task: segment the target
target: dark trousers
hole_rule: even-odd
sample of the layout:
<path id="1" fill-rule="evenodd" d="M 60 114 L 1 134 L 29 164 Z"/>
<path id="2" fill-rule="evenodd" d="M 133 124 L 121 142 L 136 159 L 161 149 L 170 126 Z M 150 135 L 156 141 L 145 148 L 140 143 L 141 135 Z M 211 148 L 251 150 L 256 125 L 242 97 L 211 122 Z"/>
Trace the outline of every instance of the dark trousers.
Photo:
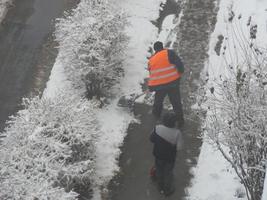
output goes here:
<path id="1" fill-rule="evenodd" d="M 159 185 L 159 189 L 165 191 L 163 192 L 168 193 L 173 190 L 174 190 L 173 181 L 173 174 L 174 162 L 166 162 L 166 161 L 155 158 L 156 176 Z"/>
<path id="2" fill-rule="evenodd" d="M 174 111 L 177 116 L 178 120 L 178 122 L 183 122 L 184 118 L 183 117 L 183 113 L 181 101 L 179 85 L 177 86 L 179 87 L 166 88 L 156 91 L 155 92 L 155 96 L 153 108 L 153 114 L 158 118 L 159 118 L 162 112 L 164 98 L 168 95 L 171 105 L 172 103 L 173 109 Z"/>

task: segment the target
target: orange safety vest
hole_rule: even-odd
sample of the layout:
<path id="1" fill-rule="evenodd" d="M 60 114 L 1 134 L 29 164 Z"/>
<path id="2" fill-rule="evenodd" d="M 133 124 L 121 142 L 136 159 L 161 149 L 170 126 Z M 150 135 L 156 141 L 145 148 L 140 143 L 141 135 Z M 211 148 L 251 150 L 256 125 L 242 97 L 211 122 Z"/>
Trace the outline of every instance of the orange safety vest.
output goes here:
<path id="1" fill-rule="evenodd" d="M 156 86 L 166 84 L 176 80 L 181 77 L 181 74 L 177 69 L 175 65 L 170 63 L 168 57 L 168 50 L 166 49 L 163 50 L 153 55 L 149 60 L 148 66 L 150 75 L 149 78 L 148 82 L 148 86 Z"/>

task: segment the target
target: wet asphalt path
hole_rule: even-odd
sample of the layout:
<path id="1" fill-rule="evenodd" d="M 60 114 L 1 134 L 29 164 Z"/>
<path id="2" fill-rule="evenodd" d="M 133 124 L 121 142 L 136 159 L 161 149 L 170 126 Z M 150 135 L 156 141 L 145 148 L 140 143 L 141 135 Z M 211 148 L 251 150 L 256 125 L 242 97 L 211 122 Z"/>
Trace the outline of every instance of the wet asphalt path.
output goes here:
<path id="1" fill-rule="evenodd" d="M 202 141 L 195 137 L 190 137 L 186 136 L 185 145 L 185 149 L 181 152 L 177 154 L 177 158 L 174 170 L 174 179 L 176 191 L 172 196 L 168 197 L 161 195 L 157 189 L 157 185 L 149 178 L 149 169 L 154 163 L 154 158 L 152 155 L 152 144 L 149 140 L 150 133 L 153 129 L 155 122 L 151 114 L 151 107 L 143 104 L 137 104 L 135 107 L 135 113 L 139 117 L 141 124 L 131 124 L 128 130 L 128 134 L 124 141 L 124 145 L 121 150 L 123 152 L 120 158 L 120 162 L 121 172 L 111 181 L 111 193 L 108 199 L 117 200 L 161 200 L 165 199 L 174 200 L 181 200 L 186 194 L 185 188 L 189 185 L 192 177 L 191 168 L 197 164 L 197 158 L 199 154 L 199 149 Z M 197 128 L 198 124 L 190 124 L 191 125 L 184 128 L 193 130 Z"/>
<path id="2" fill-rule="evenodd" d="M 149 136 L 155 124 L 151 112 L 151 107 L 139 104 L 135 105 L 135 114 L 140 120 L 140 124 L 131 124 L 128 130 L 128 134 L 121 149 L 122 153 L 120 157 L 119 164 L 121 168 L 120 172 L 114 178 L 110 183 L 109 188 L 109 195 L 108 199 L 117 200 L 161 200 L 163 199 L 178 200 L 186 199 L 188 195 L 186 188 L 190 186 L 193 175 L 192 168 L 196 166 L 202 143 L 200 137 L 201 131 L 199 115 L 202 111 L 192 110 L 191 107 L 196 101 L 197 88 L 202 84 L 199 80 L 200 74 L 204 66 L 205 61 L 208 57 L 207 53 L 210 33 L 212 32 L 216 22 L 216 18 L 217 10 L 215 0 L 186 0 L 182 6 L 183 12 L 183 16 L 180 23 L 176 30 L 178 34 L 175 42 L 174 47 L 182 58 L 185 64 L 186 71 L 183 78 L 181 87 L 185 116 L 185 120 L 186 124 L 183 131 L 185 142 L 185 147 L 183 151 L 177 155 L 176 163 L 174 171 L 175 177 L 174 179 L 176 191 L 172 196 L 166 197 L 160 194 L 155 184 L 149 179 L 149 170 L 155 161 L 152 155 L 152 145 L 149 140 Z"/>
<path id="3" fill-rule="evenodd" d="M 47 39 L 52 33 L 54 29 L 54 25 L 53 20 L 57 17 L 61 16 L 64 10 L 70 7 L 70 0 L 14 0 L 14 6 L 9 11 L 5 19 L 0 27 L 0 132 L 2 131 L 9 116 L 15 113 L 20 108 L 21 98 L 28 95 L 33 89 L 35 78 L 36 70 L 39 58 L 42 56 L 42 48 Z M 48 74 L 44 77 L 48 78 Z"/>

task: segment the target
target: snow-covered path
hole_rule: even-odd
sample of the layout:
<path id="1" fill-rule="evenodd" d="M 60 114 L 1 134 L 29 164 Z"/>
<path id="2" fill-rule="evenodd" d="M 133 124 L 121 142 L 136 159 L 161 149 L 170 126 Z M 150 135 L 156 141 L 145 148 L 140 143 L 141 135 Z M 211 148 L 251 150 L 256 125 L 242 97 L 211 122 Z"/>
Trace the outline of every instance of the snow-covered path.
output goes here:
<path id="1" fill-rule="evenodd" d="M 199 131 L 199 124 L 195 112 L 191 110 L 191 106 L 195 101 L 189 101 L 190 94 L 198 89 L 195 84 L 204 65 L 206 52 L 208 48 L 209 36 L 212 31 L 215 24 L 213 19 L 217 16 L 214 1 L 211 0 L 205 3 L 199 4 L 198 1 L 191 1 L 190 5 L 186 3 L 183 11 L 183 15 L 180 19 L 180 24 L 176 29 L 178 33 L 176 38 L 175 47 L 180 53 L 186 64 L 187 70 L 186 77 L 183 79 L 189 82 L 182 88 L 186 112 L 186 125 L 185 129 L 186 141 L 184 152 L 178 156 L 175 170 L 176 178 L 175 180 L 176 190 L 175 194 L 167 199 L 181 199 L 187 195 L 186 189 L 189 185 L 192 177 L 191 170 L 197 163 L 197 159 L 201 144 L 201 140 L 197 138 Z M 118 200 L 129 199 L 150 200 L 165 199 L 158 192 L 154 184 L 150 180 L 148 176 L 149 169 L 153 163 L 152 148 L 148 138 L 151 131 L 155 123 L 152 118 L 149 107 L 141 104 L 136 106 L 135 113 L 140 116 L 141 123 L 130 126 L 122 149 L 122 153 L 120 161 L 121 170 L 117 177 L 114 178 L 111 185 L 111 199 Z M 194 72 L 194 79 L 191 76 L 190 70 Z M 191 35 L 187 34 L 189 30 Z"/>
<path id="2" fill-rule="evenodd" d="M 140 83 L 142 83 L 147 74 L 145 69 L 146 65 L 146 56 L 149 45 L 156 39 L 157 33 L 157 28 L 151 24 L 149 20 L 156 19 L 158 16 L 158 11 L 161 0 L 145 0 L 147 1 L 140 0 L 136 1 L 126 0 L 119 0 L 121 1 L 114 0 L 115 4 L 120 6 L 129 16 L 129 25 L 126 31 L 128 36 L 130 37 L 129 46 L 127 50 L 126 48 L 125 54 L 127 58 L 124 63 L 125 76 L 121 81 L 118 91 L 116 95 L 117 97 L 109 107 L 98 110 L 98 120 L 102 126 L 101 130 L 103 134 L 97 144 L 96 173 L 96 183 L 100 188 L 106 185 L 114 175 L 114 172 L 119 170 L 118 162 L 117 160 L 120 154 L 120 147 L 127 132 L 128 125 L 133 119 L 132 114 L 126 110 L 117 107 L 117 102 L 121 95 L 133 93 L 140 93 L 142 90 Z M 97 191 L 96 189 L 94 199 L 97 200 L 102 199 L 104 191 Z"/>
<path id="3" fill-rule="evenodd" d="M 207 52 L 211 33 L 215 25 L 218 5 L 219 0 L 109 0 L 114 2 L 115 6 L 120 5 L 129 15 L 130 24 L 126 30 L 130 39 L 129 46 L 125 49 L 126 57 L 124 64 L 125 77 L 114 88 L 116 96 L 109 104 L 101 108 L 92 106 L 83 116 L 87 119 L 93 120 L 85 132 L 90 134 L 99 134 L 96 143 L 96 152 L 92 178 L 92 191 L 85 187 L 80 194 L 80 198 L 88 199 L 94 191 L 93 200 L 107 199 L 152 200 L 162 199 L 155 187 L 150 181 L 148 174 L 149 169 L 153 162 L 153 157 L 151 151 L 151 145 L 148 139 L 150 131 L 155 123 L 152 119 L 149 106 L 140 104 L 135 107 L 136 120 L 130 111 L 117 106 L 117 102 L 121 95 L 132 93 L 141 93 L 143 80 L 147 75 L 146 67 L 147 58 L 150 54 L 152 44 L 157 40 L 163 41 L 166 46 L 173 46 L 179 53 L 186 65 L 186 72 L 182 82 L 182 93 L 185 112 L 186 124 L 184 131 L 186 136 L 185 151 L 178 156 L 176 168 L 176 194 L 169 198 L 178 200 L 186 196 L 189 200 L 210 199 L 224 199 L 225 190 L 231 188 L 229 199 L 233 199 L 233 192 L 237 191 L 228 181 L 232 182 L 233 178 L 226 168 L 222 158 L 204 143 L 199 159 L 199 152 L 202 141 L 198 138 L 200 131 L 199 118 L 192 106 L 196 103 L 195 95 L 199 85 L 199 78 L 208 56 Z M 8 17 L 0 33 L 0 132 L 2 119 L 8 116 L 7 112 L 15 110 L 22 95 L 26 95 L 33 86 L 33 75 L 36 71 L 35 66 L 39 69 L 40 65 L 39 51 L 51 28 L 51 19 L 63 10 L 65 0 L 34 0 L 18 0 L 14 10 L 19 10 L 22 16 L 15 16 L 14 11 L 10 12 L 13 18 Z M 67 49 L 63 47 L 59 47 L 60 52 L 53 69 L 43 99 L 51 97 L 51 101 L 61 93 L 67 96 L 82 98 L 79 93 L 73 88 L 64 71 L 66 67 L 64 61 L 60 55 Z M 176 15 L 170 15 L 165 18 L 163 27 L 158 23 L 162 20 L 157 21 L 161 4 L 167 2 L 182 2 L 186 3 L 182 6 L 182 10 L 178 9 Z M 105 188 L 116 172 L 118 173 L 110 184 L 110 194 Z M 214 163 L 222 167 L 221 171 L 214 173 Z M 85 6 L 92 0 L 85 0 L 80 5 Z M 76 11 L 82 15 L 88 13 L 88 9 L 83 9 L 84 13 Z M 191 169 L 198 163 L 199 167 L 194 170 Z M 79 18 L 78 22 L 88 22 Z M 122 151 L 121 160 L 117 159 Z M 219 195 L 215 194 L 220 186 Z M 86 103 L 95 104 L 94 100 Z M 206 187 L 207 182 L 213 187 Z M 162 28 L 160 34 L 157 28 Z M 186 188 L 192 184 L 193 188 Z M 73 25 L 79 27 L 79 23 Z M 33 133 L 29 133 L 30 139 Z M 4 153 L 10 157 L 9 153 Z M 135 123 L 139 119 L 139 123 Z"/>

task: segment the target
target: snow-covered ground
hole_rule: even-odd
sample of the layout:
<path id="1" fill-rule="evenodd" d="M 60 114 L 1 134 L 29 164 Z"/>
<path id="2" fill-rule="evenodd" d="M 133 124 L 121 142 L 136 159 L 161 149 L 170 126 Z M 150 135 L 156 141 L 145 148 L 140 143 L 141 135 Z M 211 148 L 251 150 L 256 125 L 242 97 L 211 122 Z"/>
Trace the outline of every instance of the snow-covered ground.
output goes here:
<path id="1" fill-rule="evenodd" d="M 193 170 L 194 178 L 192 181 L 192 186 L 188 189 L 189 199 L 192 200 L 222 200 L 245 199 L 247 198 L 238 198 L 238 194 L 245 194 L 244 189 L 231 166 L 223 157 L 219 151 L 217 151 L 215 147 L 211 145 L 209 140 L 207 137 L 204 141 L 201 151 L 197 167 Z M 220 9 L 217 18 L 216 28 L 211 36 L 209 52 L 209 59 L 206 65 L 205 74 L 209 74 L 209 80 L 208 84 L 213 85 L 213 81 L 217 79 L 222 75 L 226 75 L 228 72 L 224 66 L 224 61 L 215 53 L 214 48 L 220 34 L 227 36 L 231 39 L 234 34 L 232 29 L 228 26 L 229 11 L 230 7 L 234 12 L 236 18 L 241 16 L 241 19 L 234 25 L 244 30 L 248 30 L 247 23 L 250 16 L 251 16 L 252 23 L 258 24 L 257 39 L 257 43 L 264 47 L 267 43 L 267 1 L 257 0 L 252 1 L 250 0 L 220 0 Z M 238 56 L 239 53 L 235 51 L 234 41 L 230 41 L 227 46 L 230 48 L 230 52 L 234 52 L 233 55 Z M 248 31 L 245 32 L 247 38 Z M 227 57 L 231 56 L 226 54 Z"/>
<path id="2" fill-rule="evenodd" d="M 161 0 L 145 0 L 147 1 L 139 0 L 134 1 L 128 0 L 120 0 L 120 2 L 116 2 L 129 16 L 129 25 L 126 31 L 130 39 L 128 48 L 126 51 L 127 58 L 124 63 L 125 76 L 123 78 L 119 87 L 121 92 L 111 105 L 105 109 L 99 110 L 98 118 L 100 123 L 102 126 L 101 130 L 103 134 L 100 139 L 98 145 L 98 154 L 96 167 L 98 180 L 97 181 L 100 186 L 108 182 L 113 177 L 115 172 L 119 170 L 117 157 L 118 158 L 120 154 L 119 146 L 121 145 L 126 134 L 129 122 L 134 119 L 131 114 L 116 106 L 117 102 L 121 95 L 136 93 L 142 93 L 141 84 L 144 79 L 148 75 L 146 70 L 147 64 L 148 49 L 158 37 L 158 30 L 150 21 L 158 18 L 160 5 Z M 100 199 L 100 194 L 96 192 L 94 199 L 96 200 Z M 162 34 L 162 38 L 167 37 L 168 32 Z M 174 25 L 169 22 L 170 26 Z M 170 30 L 173 27 L 169 27 Z"/>
<path id="3" fill-rule="evenodd" d="M 97 187 L 107 183 L 113 177 L 115 172 L 119 170 L 117 158 L 120 154 L 119 148 L 122 143 L 129 124 L 134 118 L 127 110 L 117 107 L 117 103 L 122 94 L 141 93 L 141 86 L 140 84 L 147 75 L 146 69 L 147 62 L 146 55 L 148 55 L 148 47 L 156 40 L 158 29 L 149 21 L 157 19 L 159 14 L 160 0 L 146 0 L 148 1 L 139 0 L 134 2 L 129 0 L 125 1 L 116 2 L 129 16 L 129 25 L 126 31 L 128 36 L 130 37 L 129 46 L 126 50 L 127 58 L 124 63 L 125 76 L 118 87 L 119 92 L 117 96 L 109 106 L 95 111 L 98 123 L 101 124 L 100 129 L 101 134 L 97 143 L 96 172 L 96 185 L 94 199 L 101 199 L 100 192 Z M 60 92 L 64 92 L 70 89 L 71 87 L 65 76 L 62 64 L 62 60 L 60 58 L 60 53 L 65 49 L 60 49 L 59 55 L 54 66 L 46 89 L 44 93 L 44 97 L 53 97 Z"/>
<path id="4" fill-rule="evenodd" d="M 0 0 L 0 23 L 1 23 L 5 16 L 7 12 L 8 8 L 12 3 L 13 0 Z"/>
<path id="5" fill-rule="evenodd" d="M 106 185 L 109 181 L 119 169 L 117 160 L 120 154 L 119 148 L 126 134 L 129 123 L 134 119 L 132 114 L 122 108 L 117 107 L 118 100 L 122 95 L 142 92 L 140 83 L 142 83 L 147 74 L 146 68 L 147 64 L 148 49 L 157 39 L 159 37 L 161 41 L 165 42 L 171 39 L 172 34 L 170 33 L 177 21 L 173 21 L 174 17 L 173 15 L 166 18 L 163 24 L 161 35 L 158 34 L 158 29 L 149 21 L 158 19 L 161 0 L 149 0 L 145 1 L 141 0 L 136 1 L 124 0 L 119 2 L 115 1 L 129 16 L 129 25 L 126 31 L 130 39 L 128 48 L 126 50 L 127 59 L 125 60 L 124 65 L 125 75 L 118 87 L 119 92 L 113 102 L 109 106 L 96 111 L 96 117 L 101 126 L 100 129 L 101 134 L 97 144 L 96 171 L 96 186 Z M 65 76 L 59 52 L 58 58 L 56 61 L 54 66 L 46 89 L 44 93 L 44 97 L 52 97 L 59 93 L 67 90 L 71 87 Z M 96 187 L 95 192 L 94 199 L 101 199 L 100 194 L 101 191 Z M 60 52 L 65 50 L 60 48 Z"/>
<path id="6" fill-rule="evenodd" d="M 209 142 L 204 140 L 198 162 L 197 167 L 193 171 L 194 177 L 192 181 L 192 187 L 188 189 L 189 200 L 232 200 L 237 199 L 241 200 L 242 198 L 235 197 L 236 192 L 243 191 L 242 187 L 239 182 L 239 181 L 231 167 L 223 157 L 220 152 L 215 149 Z"/>
<path id="7" fill-rule="evenodd" d="M 94 196 L 95 200 L 101 199 L 101 194 L 100 187 L 108 182 L 118 170 L 118 158 L 120 154 L 119 148 L 122 143 L 127 131 L 128 125 L 134 118 L 132 114 L 122 108 L 117 107 L 117 102 L 120 97 L 125 94 L 136 93 L 142 93 L 140 84 L 147 75 L 146 68 L 147 63 L 148 47 L 159 38 L 163 41 L 172 39 L 168 32 L 174 27 L 173 21 L 173 16 L 169 16 L 165 21 L 162 32 L 158 36 L 158 29 L 149 21 L 157 19 L 159 13 L 160 3 L 164 0 L 112 0 L 129 14 L 129 20 L 130 24 L 126 30 L 130 40 L 129 45 L 126 51 L 127 58 L 124 63 L 125 76 L 117 87 L 118 91 L 117 97 L 107 107 L 100 109 L 95 109 L 94 111 L 97 122 L 100 126 L 97 131 L 101 133 L 96 146 L 96 175 L 95 180 L 96 186 Z M 194 200 L 231 200 L 235 199 L 237 194 L 242 190 L 242 186 L 230 166 L 218 151 L 210 145 L 208 140 L 204 140 L 197 168 L 193 171 L 195 177 L 192 181 L 192 187 L 188 189 L 189 199 Z M 252 15 L 259 27 L 258 34 L 262 42 L 266 42 L 267 20 L 267 3 L 262 0 L 256 0 L 252 2 L 251 0 L 234 0 L 233 9 L 238 13 L 242 13 L 245 25 L 247 17 Z M 63 62 L 61 55 L 66 50 L 59 47 L 59 54 L 54 65 L 50 78 L 42 98 L 54 98 L 60 93 L 67 93 L 70 95 L 75 95 L 71 84 L 67 79 L 64 70 Z M 220 7 L 220 11 L 218 15 L 218 21 L 214 32 L 211 37 L 209 54 L 210 58 L 206 69 L 209 73 L 212 79 L 220 75 L 220 70 L 221 62 L 213 51 L 217 38 L 218 34 L 225 32 L 225 19 L 228 7 L 232 0 L 221 0 Z M 0 7 L 2 2 L 6 2 L 9 0 L 1 0 Z M 2 11 L 0 9 L 0 21 Z M 180 23 L 178 20 L 174 23 Z"/>
<path id="8" fill-rule="evenodd" d="M 130 24 L 127 29 L 127 34 L 130 38 L 129 46 L 126 50 L 127 58 L 124 63 L 125 72 L 125 76 L 118 87 L 119 91 L 117 98 L 107 107 L 96 111 L 96 116 L 101 127 L 101 136 L 97 144 L 96 173 L 96 182 L 99 187 L 108 182 L 119 169 L 117 159 L 120 153 L 119 147 L 122 143 L 126 133 L 128 125 L 134 118 L 129 112 L 116 106 L 118 100 L 121 95 L 133 93 L 141 93 L 141 89 L 140 84 L 147 75 L 145 68 L 147 63 L 148 48 L 159 37 L 161 41 L 170 40 L 169 32 L 173 27 L 173 16 L 169 16 L 165 21 L 163 25 L 163 29 L 160 35 L 157 34 L 158 29 L 149 21 L 157 19 L 159 11 L 160 0 L 149 0 L 145 1 L 141 0 L 133 1 L 127 0 L 125 1 L 121 0 L 115 4 L 119 4 L 129 15 L 129 20 Z M 195 176 L 192 182 L 192 187 L 187 190 L 191 200 L 231 200 L 235 199 L 237 194 L 243 191 L 242 186 L 230 166 L 216 149 L 212 147 L 206 139 L 204 142 L 197 167 L 193 172 Z M 211 37 L 210 46 L 210 59 L 207 63 L 207 69 L 209 72 L 210 76 L 217 77 L 221 72 L 219 68 L 221 61 L 213 51 L 215 43 L 217 42 L 217 36 L 221 33 L 225 33 L 225 19 L 227 16 L 229 4 L 233 1 L 227 0 L 222 0 L 220 4 L 220 11 L 218 15 L 218 21 L 214 32 Z M 45 92 L 43 97 L 51 97 L 61 91 L 65 92 L 67 88 L 71 88 L 64 74 L 62 63 L 59 56 L 58 56 Z M 266 13 L 263 1 L 258 1 L 249 6 L 250 0 L 244 2 L 240 0 L 233 5 L 233 9 L 242 14 L 245 20 L 251 14 L 259 19 L 263 19 Z M 262 25 L 260 31 L 263 35 L 267 28 L 267 24 L 266 20 L 256 21 Z M 96 200 L 100 199 L 100 191 L 96 187 L 94 198 Z M 255 13 L 259 7 L 262 12 Z M 218 66 L 217 68 L 208 66 Z M 175 23 L 179 23 L 178 19 Z M 64 52 L 64 49 L 59 50 Z"/>

